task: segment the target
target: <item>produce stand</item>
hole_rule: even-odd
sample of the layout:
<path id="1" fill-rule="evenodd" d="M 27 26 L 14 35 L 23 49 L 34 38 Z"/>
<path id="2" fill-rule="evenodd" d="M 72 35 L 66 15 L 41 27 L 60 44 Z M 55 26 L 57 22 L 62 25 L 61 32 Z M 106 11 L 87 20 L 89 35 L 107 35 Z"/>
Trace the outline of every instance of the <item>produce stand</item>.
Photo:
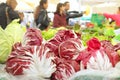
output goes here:
<path id="1" fill-rule="evenodd" d="M 87 18 L 81 18 L 85 24 L 80 23 L 76 21 L 75 25 L 71 23 L 71 26 L 62 26 L 59 28 L 54 28 L 52 25 L 52 21 L 50 27 L 46 30 L 41 30 L 32 24 L 32 21 L 34 24 L 33 10 L 32 11 L 32 13 L 29 13 L 29 10 L 34 9 L 31 5 L 33 4 L 28 1 L 27 6 L 25 10 L 27 13 L 24 14 L 24 21 L 20 25 L 19 20 L 14 20 L 8 25 L 7 26 L 5 30 L 0 27 L 0 80 L 120 80 L 120 31 L 119 27 L 116 26 L 115 22 L 111 23 L 110 24 L 108 20 L 106 20 L 104 16 L 97 13 L 93 14 L 92 13 L 92 17 Z M 21 4 L 19 5 L 23 7 L 17 7 L 18 10 L 24 7 L 22 2 Z M 101 2 L 96 2 L 98 3 L 102 3 L 105 1 L 99 1 Z M 51 0 L 53 5 L 54 1 L 55 0 Z M 80 7 L 82 4 L 82 2 L 80 2 Z M 84 0 L 88 2 L 90 0 Z M 88 10 L 88 15 L 90 11 Z M 56 4 L 58 1 L 55 2 Z M 77 1 L 78 2 L 81 0 Z"/>
<path id="2" fill-rule="evenodd" d="M 120 80 L 120 69 L 119 65 L 120 64 L 116 65 L 117 66 L 111 69 L 106 71 L 104 70 L 94 70 L 90 69 L 89 71 L 89 69 L 85 70 L 81 70 L 71 76 L 69 80 Z M 0 64 L 0 80 L 22 80 L 20 79 L 24 80 L 22 79 L 26 80 L 30 80 L 28 79 L 24 79 L 23 76 L 19 75 L 21 76 L 14 76 L 6 72 L 5 67 L 7 65 L 3 64 Z M 59 33 L 59 30 L 63 29 L 63 30 L 67 28 L 51 29 L 53 28 L 49 29 L 49 32 L 45 33 L 47 32 L 46 31 L 42 31 L 42 34 L 46 40 L 52 39 L 53 36 L 54 38 L 54 33 L 55 35 L 58 31 Z M 101 35 L 105 35 L 100 33 L 102 32 L 99 30 L 100 28 L 97 29 L 97 30 L 93 28 L 94 29 L 89 28 L 91 29 L 82 30 L 84 32 L 83 34 L 84 36 L 86 32 L 86 35 L 96 32 L 100 35 L 96 35 L 98 36 Z M 77 32 L 80 32 L 81 31 L 80 27 L 79 29 L 79 25 L 76 25 L 71 29 Z M 88 39 L 87 40 L 83 38 L 81 39 L 86 40 L 85 43 Z M 115 31 L 116 33 L 119 29 Z M 44 34 L 46 33 L 46 35 Z M 98 31 L 100 31 L 100 32 L 99 32 Z"/>
<path id="3" fill-rule="evenodd" d="M 102 41 L 103 40 L 108 40 L 112 41 L 112 39 L 116 36 L 114 35 L 118 35 L 119 29 L 118 29 L 114 31 L 114 29 L 110 29 L 106 27 L 97 27 L 99 26 L 93 27 L 88 27 L 85 29 L 81 29 L 79 24 L 77 24 L 71 28 L 67 28 L 69 29 L 63 27 L 59 28 L 50 28 L 49 30 L 41 31 L 39 29 L 35 28 L 29 28 L 27 31 L 25 29 L 23 30 L 18 22 L 17 23 L 18 19 L 14 21 L 7 27 L 11 30 L 11 26 L 16 28 L 15 32 L 19 30 L 21 30 L 21 33 L 24 33 L 25 30 L 26 32 L 27 33 L 23 35 L 19 35 L 18 33 L 15 34 L 21 36 L 25 36 L 24 39 L 22 39 L 24 43 L 20 43 L 24 45 L 25 46 L 20 45 L 19 43 L 15 44 L 13 43 L 15 51 L 10 51 L 12 52 L 10 57 L 15 56 L 15 52 L 17 55 L 12 60 L 17 62 L 15 63 L 8 62 L 11 60 L 9 60 L 5 63 L 7 64 L 0 64 L 0 80 L 30 80 L 28 79 L 27 79 L 26 75 L 21 75 L 15 76 L 11 75 L 15 73 L 17 74 L 19 73 L 19 71 L 16 73 L 15 71 L 20 68 L 18 67 L 14 67 L 17 69 L 7 67 L 13 64 L 12 67 L 14 64 L 18 64 L 19 67 L 24 66 L 18 61 L 15 60 L 19 60 L 21 61 L 21 60 L 16 58 L 19 58 L 19 55 L 23 56 L 23 58 L 21 57 L 23 60 L 25 56 L 29 58 L 30 56 L 33 57 L 33 61 L 39 61 L 34 63 L 33 63 L 31 68 L 35 69 L 35 72 L 37 70 L 37 66 L 39 66 L 39 68 L 43 68 L 44 70 L 44 67 L 40 67 L 41 62 L 39 60 L 35 60 L 40 58 L 35 55 L 32 56 L 25 53 L 24 50 L 24 47 L 28 48 L 28 44 L 31 45 L 30 43 L 33 42 L 35 38 L 37 41 L 38 39 L 38 44 L 34 43 L 34 45 L 42 45 L 41 49 L 38 50 L 43 50 L 44 44 L 43 44 L 44 42 L 48 42 L 53 39 L 53 41 L 54 41 L 60 38 L 64 40 L 61 42 L 57 41 L 60 43 L 58 44 L 59 48 L 57 49 L 61 49 L 61 54 L 59 54 L 62 58 L 57 59 L 60 61 L 61 67 L 62 65 L 66 66 L 66 63 L 64 63 L 68 60 L 66 58 L 71 57 L 70 60 L 72 57 L 72 56 L 68 56 L 64 54 L 62 56 L 62 51 L 66 50 L 68 48 L 69 51 L 72 48 L 73 52 L 73 56 L 75 55 L 76 57 L 76 54 L 74 54 L 75 50 L 76 52 L 80 51 L 80 54 L 86 55 L 83 53 L 86 53 L 88 47 L 92 45 L 88 45 L 88 41 L 90 43 L 95 40 L 95 44 L 94 42 L 91 43 L 95 45 L 95 49 L 99 44 L 99 43 L 103 44 L 110 46 L 110 48 L 108 47 L 110 50 L 114 45 L 106 43 L 101 43 L 98 39 Z M 120 78 L 120 69 L 119 65 L 115 65 L 118 67 L 112 67 L 111 65 L 112 63 L 107 59 L 111 59 L 113 60 L 113 64 L 115 64 L 119 63 L 117 58 L 119 57 L 118 53 L 114 52 L 116 53 L 112 54 L 111 51 L 109 53 L 104 52 L 104 49 L 107 50 L 107 48 L 100 46 L 101 48 L 94 52 L 94 50 L 91 52 L 90 50 L 90 54 L 91 54 L 95 53 L 96 54 L 98 59 L 95 65 L 98 67 L 99 66 L 100 66 L 104 69 L 103 70 L 91 69 L 80 70 L 81 63 L 76 63 L 76 61 L 80 59 L 68 61 L 67 67 L 71 68 L 70 71 L 71 70 L 75 67 L 76 69 L 76 65 L 79 70 L 76 72 L 73 71 L 72 75 L 68 77 L 69 79 L 70 80 L 119 80 Z M 44 64 L 46 64 L 50 62 L 47 62 L 52 60 L 46 60 L 48 59 L 43 57 L 45 56 L 42 56 L 44 59 L 42 63 L 45 63 L 41 65 L 47 66 Z M 106 56 L 105 54 L 110 54 L 108 55 L 114 58 L 104 57 L 103 57 L 99 54 L 104 54 L 104 56 Z M 14 72 L 7 73 L 6 71 L 6 67 L 9 71 L 13 70 Z M 68 41 L 63 39 L 65 38 L 69 38 L 69 35 L 72 35 Z M 70 45 L 68 45 L 66 49 L 65 50 L 64 47 L 65 46 L 70 43 Z M 23 54 L 24 52 L 26 55 L 21 55 L 21 52 L 22 50 Z M 75 64 L 73 66 L 73 68 L 70 67 L 71 64 Z M 36 46 L 33 46 L 33 49 L 36 50 Z M 35 63 L 40 63 L 36 66 L 35 67 Z M 34 51 L 33 54 L 36 54 L 37 51 Z M 55 36 L 58 36 L 61 35 L 61 37 L 56 37 L 55 39 Z M 45 39 L 45 40 L 42 44 L 41 41 Z M 69 70 L 68 68 L 65 67 L 65 70 Z M 55 65 L 59 67 L 59 63 Z M 33 71 L 34 74 L 34 70 L 31 70 L 28 72 L 30 72 Z M 26 38 L 28 37 L 35 37 L 33 38 Z M 74 45 L 75 47 L 68 47 L 71 46 Z M 103 65 L 104 63 L 107 67 L 103 67 L 105 66 Z M 101 53 L 102 47 L 103 48 L 104 48 L 103 50 Z M 28 39 L 31 39 L 27 41 L 24 41 Z M 82 53 L 82 50 L 84 51 L 86 52 Z M 42 80 L 40 79 L 34 79 L 36 80 Z M 117 62 L 117 63 L 114 63 L 114 61 Z M 17 40 L 21 40 L 21 38 Z M 72 42 L 69 40 L 73 40 Z M 49 80 L 53 80 L 55 79 L 51 79 Z M 74 61 L 71 63 L 69 62 Z M 93 65 L 95 64 L 90 63 Z M 108 65 L 109 67 L 110 65 L 110 70 L 109 68 Z M 81 39 L 82 41 L 82 42 L 80 41 Z M 18 48 L 15 47 L 19 46 L 18 47 Z M 49 50 L 45 50 L 46 51 L 48 51 Z M 43 52 L 45 52 L 44 51 L 40 51 Z M 97 58 L 95 57 L 94 57 L 95 59 Z M 66 59 L 66 61 L 63 60 Z M 106 70 L 107 68 L 108 68 L 108 70 Z M 22 73 L 21 71 L 20 75 Z M 32 80 L 34 80 L 33 79 L 29 79 Z M 35 34 L 34 36 L 32 35 Z M 10 36 L 13 37 L 15 36 Z M 95 37 L 97 38 L 92 38 Z M 14 43 L 14 38 L 13 41 Z M 9 32 L 11 33 L 13 32 Z M 62 35 L 61 33 L 62 31 Z M 39 39 L 38 37 L 39 35 Z M 28 41 L 32 41 L 30 42 Z M 96 42 L 97 40 L 97 44 Z M 50 44 L 52 44 L 51 42 Z M 83 42 L 83 46 L 82 44 Z M 31 59 L 30 61 L 32 61 Z M 66 77 L 65 79 L 67 79 Z M 63 37 L 64 36 L 66 37 Z M 94 46 L 93 47 L 94 49 Z M 54 52 L 54 49 L 53 50 Z M 16 52 L 17 50 L 17 53 Z M 91 67 L 92 69 L 92 66 Z M 54 68 L 53 69 L 54 71 Z"/>

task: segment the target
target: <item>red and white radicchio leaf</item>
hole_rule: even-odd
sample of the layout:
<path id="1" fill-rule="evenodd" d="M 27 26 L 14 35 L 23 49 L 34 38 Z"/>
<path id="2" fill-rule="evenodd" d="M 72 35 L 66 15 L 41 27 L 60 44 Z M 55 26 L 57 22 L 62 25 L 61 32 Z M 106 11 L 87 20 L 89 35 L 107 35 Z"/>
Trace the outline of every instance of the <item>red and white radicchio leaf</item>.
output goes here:
<path id="1" fill-rule="evenodd" d="M 69 80 L 69 79 L 75 72 L 75 71 L 72 65 L 64 60 L 65 59 L 59 59 L 61 58 L 57 59 L 58 60 L 60 60 L 55 64 L 57 65 L 56 70 L 53 74 L 51 80 Z M 64 62 L 63 63 L 63 61 L 64 61 Z"/>
<path id="2" fill-rule="evenodd" d="M 87 69 L 101 70 L 110 70 L 112 67 L 113 69 L 112 64 L 109 59 L 109 58 L 105 52 L 103 50 L 101 51 L 97 50 L 99 51 L 96 51 L 96 57 L 94 57 L 92 56 L 89 60 L 89 62 L 87 62 Z"/>
<path id="3" fill-rule="evenodd" d="M 82 51 L 84 49 L 83 45 L 80 39 L 76 38 L 71 38 L 71 39 L 64 41 L 59 45 L 58 51 L 60 58 L 70 59 L 74 60 L 77 58 L 75 57 L 79 57 L 78 56 L 81 50 Z"/>
<path id="4" fill-rule="evenodd" d="M 21 44 L 16 44 L 13 49 L 14 49 L 11 54 L 7 62 L 6 63 L 6 68 L 5 68 L 7 72 L 12 74 L 15 75 L 24 75 L 28 76 L 32 74 L 34 76 L 30 77 L 27 77 L 33 79 L 32 77 L 41 79 L 42 77 L 44 78 L 48 78 L 48 77 L 50 78 L 52 74 L 56 69 L 55 67 L 56 65 L 52 63 L 53 56 L 52 58 L 51 55 L 53 53 L 50 53 L 48 48 L 45 47 L 45 44 L 42 44 L 42 45 L 38 47 L 39 46 L 27 46 L 23 47 L 19 45 Z M 40 74 L 35 74 L 38 73 Z M 46 70 L 48 71 L 45 71 Z"/>
<path id="5" fill-rule="evenodd" d="M 52 51 L 58 56 L 58 48 L 61 42 L 65 41 L 71 38 L 78 38 L 74 31 L 70 30 L 62 30 L 58 31 L 58 32 L 54 37 L 53 39 L 49 40 L 47 44 L 46 44 L 50 49 Z"/>
<path id="6" fill-rule="evenodd" d="M 116 51 L 120 50 L 120 43 L 119 43 L 115 45 L 114 46 L 114 50 Z"/>
<path id="7" fill-rule="evenodd" d="M 87 43 L 87 47 L 88 45 L 87 49 L 84 50 L 80 52 L 79 56 L 75 59 L 78 61 L 82 61 L 82 63 L 84 66 L 85 69 L 87 65 L 87 63 L 92 56 L 95 57 L 96 55 L 96 51 L 100 49 L 101 48 L 101 44 L 97 38 L 94 38 L 90 39 Z M 82 69 L 82 66 L 81 67 Z"/>
<path id="8" fill-rule="evenodd" d="M 35 51 L 34 54 L 29 53 L 31 52 L 26 52 L 26 54 L 30 56 L 30 64 L 28 68 L 26 69 L 24 69 L 24 75 L 25 75 L 27 79 L 34 80 L 50 80 L 50 78 L 53 72 L 54 73 L 56 70 L 56 66 L 57 65 L 53 64 L 52 60 L 55 58 L 49 56 L 48 58 L 47 55 L 49 53 L 49 49 L 48 48 L 42 52 L 45 52 L 41 55 L 39 55 L 40 51 L 36 51 L 37 47 L 34 47 Z"/>
<path id="9" fill-rule="evenodd" d="M 87 42 L 88 48 L 81 52 L 80 53 L 80 54 L 77 59 L 77 60 L 81 62 L 81 69 L 90 69 L 103 70 L 107 70 L 111 68 L 112 68 L 112 63 L 109 58 L 109 57 L 104 49 L 104 48 L 101 47 L 101 44 L 98 39 L 94 38 L 92 39 Z"/>
<path id="10" fill-rule="evenodd" d="M 40 46 L 41 45 L 43 40 L 40 30 L 36 28 L 29 28 L 25 34 L 24 38 L 23 39 L 22 45 L 24 46 L 28 45 L 29 46 Z"/>
<path id="11" fill-rule="evenodd" d="M 111 63 L 109 58 L 105 52 L 104 49 L 100 49 L 100 50 L 95 51 L 97 50 L 91 51 L 85 51 L 81 52 L 78 58 L 76 59 L 79 60 L 80 60 L 80 66 L 81 70 L 84 69 L 88 69 L 101 70 L 110 70 L 112 67 L 113 69 L 112 64 L 113 63 Z"/>
<path id="12" fill-rule="evenodd" d="M 23 70 L 24 68 L 28 68 L 29 63 L 30 65 L 30 60 L 28 55 L 25 53 L 28 52 L 32 51 L 32 48 L 30 47 L 23 47 L 22 48 L 21 43 L 16 43 L 13 48 L 13 50 L 8 59 L 6 63 L 6 68 L 5 68 L 7 72 L 12 74 L 15 75 L 19 75 L 23 74 Z"/>
<path id="13" fill-rule="evenodd" d="M 101 43 L 103 48 L 104 48 L 105 53 L 107 54 L 109 58 L 111 63 L 112 63 L 112 64 L 114 68 L 116 64 L 120 61 L 120 57 L 116 50 L 117 48 L 116 47 L 112 45 L 110 41 L 102 41 Z"/>

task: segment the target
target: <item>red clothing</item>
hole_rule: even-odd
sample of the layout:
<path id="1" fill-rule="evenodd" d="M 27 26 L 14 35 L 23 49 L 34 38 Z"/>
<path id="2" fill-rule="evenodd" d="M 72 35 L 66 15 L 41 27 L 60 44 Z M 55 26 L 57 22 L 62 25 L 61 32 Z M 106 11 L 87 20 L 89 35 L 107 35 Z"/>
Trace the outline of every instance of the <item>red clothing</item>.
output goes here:
<path id="1" fill-rule="evenodd" d="M 110 18 L 115 21 L 117 26 L 120 27 L 120 14 L 106 14 L 105 12 L 104 16 L 107 18 Z"/>
<path id="2" fill-rule="evenodd" d="M 53 27 L 62 27 L 60 26 L 66 27 L 67 25 L 66 19 L 66 15 L 65 14 L 61 15 L 58 13 L 56 13 L 54 14 Z"/>

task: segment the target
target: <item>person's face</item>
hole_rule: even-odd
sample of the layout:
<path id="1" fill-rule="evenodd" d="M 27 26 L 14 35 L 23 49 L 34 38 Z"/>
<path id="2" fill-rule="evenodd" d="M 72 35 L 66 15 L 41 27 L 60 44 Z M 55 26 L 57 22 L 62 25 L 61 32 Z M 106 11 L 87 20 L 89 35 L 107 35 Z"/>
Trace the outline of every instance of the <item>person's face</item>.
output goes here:
<path id="1" fill-rule="evenodd" d="M 65 6 L 65 10 L 69 10 L 70 8 L 70 3 L 67 3 Z"/>
<path id="2" fill-rule="evenodd" d="M 65 8 L 63 5 L 60 9 L 60 11 L 64 12 Z"/>
<path id="3" fill-rule="evenodd" d="M 12 10 L 13 9 L 15 9 L 17 5 L 18 4 L 16 0 L 12 0 L 11 3 Z"/>
<path id="4" fill-rule="evenodd" d="M 48 7 L 48 1 L 43 5 L 46 10 Z"/>

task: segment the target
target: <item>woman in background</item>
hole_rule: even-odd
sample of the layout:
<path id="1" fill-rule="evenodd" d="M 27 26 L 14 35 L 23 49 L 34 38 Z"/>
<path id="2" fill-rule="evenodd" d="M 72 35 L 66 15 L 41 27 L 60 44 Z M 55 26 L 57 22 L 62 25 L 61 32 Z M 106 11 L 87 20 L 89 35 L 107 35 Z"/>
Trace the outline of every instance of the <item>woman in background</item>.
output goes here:
<path id="1" fill-rule="evenodd" d="M 37 6 L 36 10 L 34 14 L 34 17 L 36 24 L 39 29 L 44 30 L 48 28 L 50 21 L 50 20 L 47 13 L 48 4 L 48 0 L 41 0 L 38 7 Z"/>
<path id="2" fill-rule="evenodd" d="M 112 19 L 112 22 L 114 22 L 114 20 L 118 28 L 119 26 L 120 28 L 120 7 L 118 7 L 118 9 L 116 13 L 117 14 L 110 14 L 106 13 L 102 14 L 108 19 L 108 18 Z"/>
<path id="3" fill-rule="evenodd" d="M 14 11 L 17 5 L 17 1 L 15 0 L 7 0 L 6 3 L 1 3 L 0 6 L 0 25 L 4 30 L 6 27 L 12 20 L 20 18 L 18 13 Z"/>
<path id="4" fill-rule="evenodd" d="M 60 3 L 58 3 L 56 11 L 54 14 L 53 27 L 66 27 L 67 26 L 66 15 L 64 12 L 65 10 L 64 11 L 65 7 L 64 9 L 64 4 Z"/>

